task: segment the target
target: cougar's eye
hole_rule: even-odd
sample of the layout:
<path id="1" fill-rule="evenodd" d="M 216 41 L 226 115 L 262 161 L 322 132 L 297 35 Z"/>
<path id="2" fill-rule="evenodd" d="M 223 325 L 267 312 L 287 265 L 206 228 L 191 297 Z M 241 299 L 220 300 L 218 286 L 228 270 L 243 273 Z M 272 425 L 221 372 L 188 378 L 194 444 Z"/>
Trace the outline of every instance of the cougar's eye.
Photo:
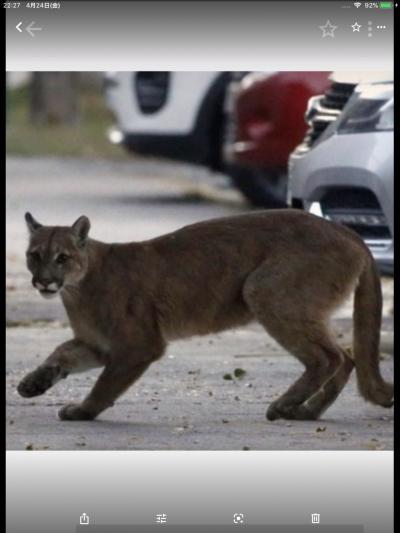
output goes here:
<path id="1" fill-rule="evenodd" d="M 40 261 L 40 256 L 39 252 L 27 252 L 27 257 L 32 260 L 37 262 Z"/>
<path id="2" fill-rule="evenodd" d="M 60 265 L 65 263 L 69 258 L 69 256 L 65 254 L 61 253 L 56 257 L 56 263 Z"/>

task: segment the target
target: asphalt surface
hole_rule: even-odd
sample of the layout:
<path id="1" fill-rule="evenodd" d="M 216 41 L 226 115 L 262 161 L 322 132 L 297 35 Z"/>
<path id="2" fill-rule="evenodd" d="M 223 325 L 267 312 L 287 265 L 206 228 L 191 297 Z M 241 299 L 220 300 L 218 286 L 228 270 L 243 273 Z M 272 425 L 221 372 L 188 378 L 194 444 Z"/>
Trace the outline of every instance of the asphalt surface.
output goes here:
<path id="1" fill-rule="evenodd" d="M 83 398 L 94 383 L 98 371 L 71 376 L 40 397 L 27 400 L 17 395 L 16 386 L 25 373 L 37 366 L 58 344 L 72 336 L 60 300 L 44 300 L 32 289 L 24 261 L 27 233 L 23 217 L 25 211 L 30 211 L 41 222 L 47 224 L 70 224 L 82 214 L 88 215 L 92 223 L 91 236 L 106 241 L 140 240 L 158 235 L 199 220 L 239 213 L 249 209 L 236 192 L 228 188 L 224 179 L 190 167 L 154 161 L 117 162 L 42 158 L 7 158 L 6 320 L 7 406 L 7 448 L 16 450 L 117 449 L 281 450 L 348 449 L 380 450 L 393 448 L 393 411 L 367 404 L 358 394 L 354 375 L 334 405 L 317 422 L 267 421 L 264 416 L 268 405 L 284 391 L 303 370 L 297 361 L 279 346 L 256 324 L 219 334 L 172 343 L 163 359 L 152 366 L 139 381 L 110 409 L 93 422 L 61 422 L 56 414 L 63 404 Z M 383 278 L 384 300 L 384 318 L 382 332 L 382 368 L 386 379 L 393 380 L 393 319 L 392 315 L 393 281 Z M 352 304 L 350 300 L 335 317 L 335 329 L 343 345 L 350 344 Z M 244 371 L 239 379 L 234 376 L 235 368 Z"/>

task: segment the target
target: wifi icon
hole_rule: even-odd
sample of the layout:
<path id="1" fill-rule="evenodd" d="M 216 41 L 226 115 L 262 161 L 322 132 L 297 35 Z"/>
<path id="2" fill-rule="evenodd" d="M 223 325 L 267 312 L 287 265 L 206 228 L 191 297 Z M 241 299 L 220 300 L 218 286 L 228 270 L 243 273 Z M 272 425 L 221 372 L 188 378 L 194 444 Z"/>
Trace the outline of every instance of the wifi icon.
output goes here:
<path id="1" fill-rule="evenodd" d="M 355 2 L 354 5 L 357 9 L 358 8 L 363 4 L 360 2 Z"/>

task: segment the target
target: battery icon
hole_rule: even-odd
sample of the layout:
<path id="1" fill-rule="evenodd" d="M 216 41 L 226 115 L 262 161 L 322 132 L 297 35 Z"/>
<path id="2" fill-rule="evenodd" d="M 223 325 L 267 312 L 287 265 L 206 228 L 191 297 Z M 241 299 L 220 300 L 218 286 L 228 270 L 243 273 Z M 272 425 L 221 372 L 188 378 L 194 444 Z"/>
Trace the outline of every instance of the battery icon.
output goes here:
<path id="1" fill-rule="evenodd" d="M 391 9 L 393 7 L 393 3 L 391 2 L 380 2 L 380 9 Z"/>

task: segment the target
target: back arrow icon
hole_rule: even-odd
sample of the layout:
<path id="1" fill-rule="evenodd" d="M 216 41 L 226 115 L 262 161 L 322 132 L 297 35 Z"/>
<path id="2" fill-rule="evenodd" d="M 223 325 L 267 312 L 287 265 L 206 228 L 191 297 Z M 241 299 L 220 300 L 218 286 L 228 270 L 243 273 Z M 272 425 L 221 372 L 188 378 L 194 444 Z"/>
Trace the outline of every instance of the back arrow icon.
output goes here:
<path id="1" fill-rule="evenodd" d="M 35 21 L 31 22 L 29 26 L 26 27 L 26 31 L 33 37 L 35 36 L 34 31 L 41 31 L 42 29 L 43 28 L 34 27 Z"/>
<path id="2" fill-rule="evenodd" d="M 22 32 L 22 29 L 20 27 L 22 23 L 23 22 L 19 22 L 16 26 L 16 29 L 20 32 Z"/>

